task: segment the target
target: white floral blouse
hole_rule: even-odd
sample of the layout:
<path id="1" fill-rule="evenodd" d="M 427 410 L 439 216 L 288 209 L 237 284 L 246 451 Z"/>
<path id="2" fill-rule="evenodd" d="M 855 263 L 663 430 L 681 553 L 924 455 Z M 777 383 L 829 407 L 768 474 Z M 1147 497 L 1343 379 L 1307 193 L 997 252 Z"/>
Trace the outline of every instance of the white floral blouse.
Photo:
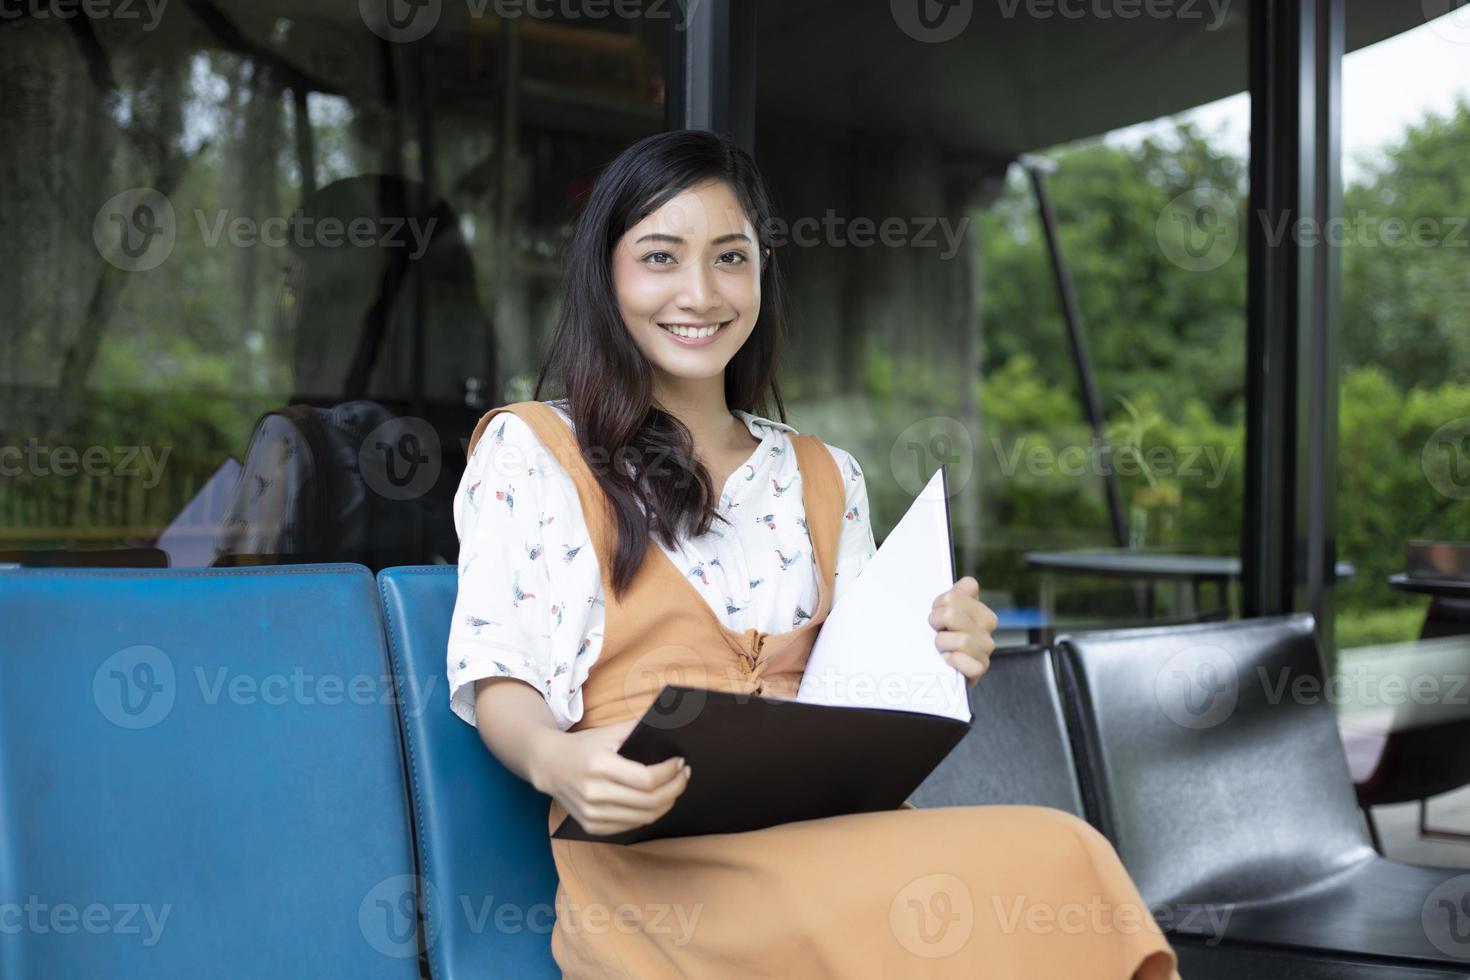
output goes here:
<path id="1" fill-rule="evenodd" d="M 544 696 L 560 729 L 566 730 L 582 718 L 581 686 L 598 657 L 604 632 L 605 602 L 597 556 L 591 548 L 576 488 L 567 472 L 518 415 L 506 411 L 487 427 L 469 460 L 452 508 L 460 542 L 458 591 L 448 645 L 447 668 L 452 710 L 467 723 L 474 724 L 474 681 L 487 676 L 509 676 L 525 681 Z M 706 535 L 681 538 L 673 551 L 654 539 L 730 629 L 781 632 L 794 628 L 814 614 L 818 600 L 817 575 L 800 492 L 788 493 L 799 474 L 791 426 L 738 410 L 733 412 L 761 442 L 745 464 L 731 475 L 723 489 L 718 509 L 734 526 L 715 521 Z M 875 551 L 863 473 L 851 454 L 826 444 L 844 477 L 846 508 L 835 571 L 834 602 Z M 564 399 L 547 403 L 571 426 Z"/>

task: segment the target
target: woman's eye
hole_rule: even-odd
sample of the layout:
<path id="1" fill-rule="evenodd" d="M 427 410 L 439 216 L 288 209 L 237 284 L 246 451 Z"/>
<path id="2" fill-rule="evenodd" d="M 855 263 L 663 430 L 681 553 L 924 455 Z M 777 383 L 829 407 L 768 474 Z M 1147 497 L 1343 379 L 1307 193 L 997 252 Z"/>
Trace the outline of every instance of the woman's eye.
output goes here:
<path id="1" fill-rule="evenodd" d="M 736 251 L 732 251 L 723 254 L 720 259 L 730 259 L 739 261 L 733 261 L 729 264 L 740 264 L 746 262 L 747 258 L 743 253 Z"/>
<path id="2" fill-rule="evenodd" d="M 672 262 L 674 257 L 668 252 L 661 251 L 659 252 L 651 253 L 643 259 L 645 262 L 662 257 Z M 655 262 L 652 264 L 670 264 L 667 262 Z"/>

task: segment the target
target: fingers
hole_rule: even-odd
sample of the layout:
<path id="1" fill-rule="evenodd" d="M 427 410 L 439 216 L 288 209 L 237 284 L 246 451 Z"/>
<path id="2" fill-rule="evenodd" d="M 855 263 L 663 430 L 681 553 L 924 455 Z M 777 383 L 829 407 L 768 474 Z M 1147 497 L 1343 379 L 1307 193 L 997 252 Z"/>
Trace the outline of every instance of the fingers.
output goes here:
<path id="1" fill-rule="evenodd" d="M 993 632 L 998 624 L 998 619 L 992 610 L 975 600 L 963 600 L 958 602 L 950 602 L 936 603 L 928 617 L 928 623 L 935 629 L 969 630 L 987 632 Z"/>
<path id="2" fill-rule="evenodd" d="M 602 777 L 626 787 L 644 792 L 651 792 L 668 783 L 678 775 L 683 761 L 681 757 L 674 757 L 653 765 L 644 765 L 611 752 L 598 758 L 593 765 L 593 775 Z"/>
<path id="3" fill-rule="evenodd" d="M 653 823 L 667 812 L 687 787 L 691 778 L 692 768 L 682 764 L 673 770 L 675 775 L 650 791 L 639 790 L 604 778 L 594 778 L 583 797 L 578 815 L 579 822 L 589 833 L 606 835 Z M 646 770 L 664 767 L 666 762 L 656 767 L 641 767 Z M 674 763 L 682 760 L 667 760 Z"/>
<path id="4" fill-rule="evenodd" d="M 690 769 L 685 767 L 673 778 L 652 791 L 644 791 L 605 781 L 599 782 L 590 787 L 584 798 L 587 805 L 600 813 L 604 808 L 634 811 L 647 816 L 660 814 L 670 808 L 687 786 L 690 778 Z"/>

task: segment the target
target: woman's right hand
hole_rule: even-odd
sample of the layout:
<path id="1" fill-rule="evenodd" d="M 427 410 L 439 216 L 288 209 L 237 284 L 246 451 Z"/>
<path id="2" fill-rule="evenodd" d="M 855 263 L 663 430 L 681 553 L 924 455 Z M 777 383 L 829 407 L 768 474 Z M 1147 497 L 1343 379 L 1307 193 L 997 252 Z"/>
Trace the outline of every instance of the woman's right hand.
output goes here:
<path id="1" fill-rule="evenodd" d="M 556 799 L 587 833 L 599 836 L 611 835 L 652 823 L 669 810 L 688 785 L 691 769 L 679 756 L 647 766 L 618 755 L 618 749 L 637 724 L 637 718 L 620 723 L 587 729 L 577 732 L 560 732 L 545 741 L 533 765 L 534 786 Z"/>

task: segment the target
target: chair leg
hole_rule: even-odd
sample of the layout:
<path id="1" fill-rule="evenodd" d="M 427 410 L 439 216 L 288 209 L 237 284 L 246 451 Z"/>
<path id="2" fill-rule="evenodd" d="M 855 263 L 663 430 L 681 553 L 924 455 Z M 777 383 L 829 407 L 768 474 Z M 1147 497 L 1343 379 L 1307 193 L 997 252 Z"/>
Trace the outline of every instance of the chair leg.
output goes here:
<path id="1" fill-rule="evenodd" d="M 1362 809 L 1367 825 L 1371 843 L 1375 851 L 1381 856 L 1385 856 L 1381 840 L 1372 811 L 1371 806 L 1364 805 Z"/>
<path id="2" fill-rule="evenodd" d="M 1427 825 L 1427 798 L 1420 799 L 1419 832 L 1422 837 L 1426 837 L 1456 841 L 1470 842 L 1470 833 L 1452 830 L 1431 828 Z"/>

